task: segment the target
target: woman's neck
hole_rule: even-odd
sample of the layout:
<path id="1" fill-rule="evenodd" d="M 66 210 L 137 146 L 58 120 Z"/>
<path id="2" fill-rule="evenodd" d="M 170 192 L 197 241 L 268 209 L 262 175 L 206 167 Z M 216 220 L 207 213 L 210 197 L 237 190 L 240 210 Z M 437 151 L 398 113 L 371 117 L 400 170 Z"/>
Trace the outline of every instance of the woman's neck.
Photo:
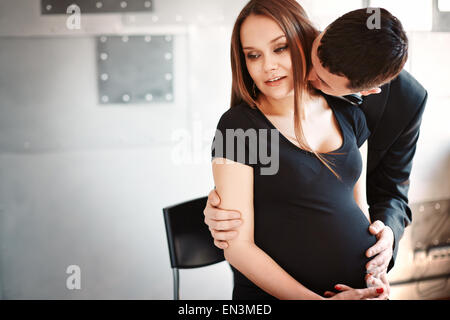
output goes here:
<path id="1" fill-rule="evenodd" d="M 283 99 L 274 99 L 266 96 L 261 93 L 257 100 L 258 106 L 264 114 L 273 116 L 286 117 L 294 117 L 294 94 L 290 95 Z M 311 112 L 314 112 L 314 106 L 317 100 L 317 95 L 311 93 L 306 90 L 302 91 L 302 100 L 300 103 L 300 119 L 305 120 L 307 119 Z"/>

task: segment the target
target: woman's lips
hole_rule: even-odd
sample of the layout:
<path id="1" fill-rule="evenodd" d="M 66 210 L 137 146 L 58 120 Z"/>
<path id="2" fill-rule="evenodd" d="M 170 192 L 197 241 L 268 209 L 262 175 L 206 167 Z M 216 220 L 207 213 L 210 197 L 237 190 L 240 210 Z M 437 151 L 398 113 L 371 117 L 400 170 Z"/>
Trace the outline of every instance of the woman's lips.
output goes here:
<path id="1" fill-rule="evenodd" d="M 274 87 L 279 86 L 281 83 L 286 77 L 284 75 L 282 78 L 281 76 L 278 80 L 274 81 L 266 81 L 265 84 L 269 86 Z"/>

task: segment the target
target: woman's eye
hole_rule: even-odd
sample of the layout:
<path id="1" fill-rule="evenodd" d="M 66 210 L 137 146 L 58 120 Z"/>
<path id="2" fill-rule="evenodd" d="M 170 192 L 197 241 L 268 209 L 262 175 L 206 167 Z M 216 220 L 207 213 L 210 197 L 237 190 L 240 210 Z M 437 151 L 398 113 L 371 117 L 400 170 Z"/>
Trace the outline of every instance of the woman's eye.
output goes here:
<path id="1" fill-rule="evenodd" d="M 281 52 L 285 51 L 288 47 L 288 45 L 286 45 L 282 47 L 276 49 L 275 52 Z"/>
<path id="2" fill-rule="evenodd" d="M 246 56 L 250 59 L 255 59 L 259 57 L 259 55 L 251 54 L 249 54 Z"/>

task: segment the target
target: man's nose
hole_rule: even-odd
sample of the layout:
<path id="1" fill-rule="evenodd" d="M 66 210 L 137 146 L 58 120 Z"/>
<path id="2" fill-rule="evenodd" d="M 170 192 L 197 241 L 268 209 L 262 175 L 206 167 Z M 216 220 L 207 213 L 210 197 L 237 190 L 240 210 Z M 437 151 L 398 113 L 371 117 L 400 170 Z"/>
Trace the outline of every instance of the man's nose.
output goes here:
<path id="1" fill-rule="evenodd" d="M 313 69 L 311 70 L 310 71 L 307 77 L 307 80 L 313 82 L 317 80 L 317 77 Z"/>

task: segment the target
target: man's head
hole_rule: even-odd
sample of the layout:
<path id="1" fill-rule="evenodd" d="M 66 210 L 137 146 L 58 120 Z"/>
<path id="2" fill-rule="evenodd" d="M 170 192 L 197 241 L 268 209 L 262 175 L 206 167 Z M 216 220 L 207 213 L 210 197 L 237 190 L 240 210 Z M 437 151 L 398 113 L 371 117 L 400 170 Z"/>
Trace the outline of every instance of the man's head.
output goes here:
<path id="1" fill-rule="evenodd" d="M 373 13 L 367 13 L 367 9 L 360 9 L 349 12 L 336 20 L 325 29 L 315 40 L 312 47 L 311 59 L 313 68 L 309 74 L 308 79 L 312 86 L 330 95 L 340 96 L 359 92 L 365 95 L 380 92 L 379 86 L 390 81 L 400 73 L 408 57 L 408 40 L 400 21 L 386 10 L 379 8 L 379 28 L 370 29 L 367 24 Z"/>

